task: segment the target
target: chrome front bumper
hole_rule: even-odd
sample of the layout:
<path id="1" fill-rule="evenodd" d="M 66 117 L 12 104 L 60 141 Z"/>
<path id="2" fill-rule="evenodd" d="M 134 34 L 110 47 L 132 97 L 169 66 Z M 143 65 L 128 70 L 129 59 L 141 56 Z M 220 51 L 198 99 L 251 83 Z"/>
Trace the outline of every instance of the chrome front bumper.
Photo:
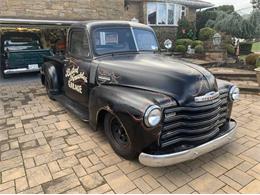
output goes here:
<path id="1" fill-rule="evenodd" d="M 38 72 L 40 71 L 40 68 L 31 69 L 25 68 L 21 68 L 17 69 L 8 69 L 4 70 L 4 74 L 8 75 L 13 74 L 25 73 Z"/>
<path id="2" fill-rule="evenodd" d="M 228 143 L 230 143 L 236 132 L 236 126 L 237 126 L 235 121 L 231 121 L 229 125 L 229 129 L 228 133 L 211 141 L 197 147 L 187 150 L 180 152 L 168 154 L 160 155 L 153 155 L 145 153 L 141 153 L 139 156 L 139 162 L 144 165 L 146 166 L 155 167 L 159 167 L 168 166 L 180 163 L 185 161 L 192 160 L 202 155 L 212 151 Z"/>

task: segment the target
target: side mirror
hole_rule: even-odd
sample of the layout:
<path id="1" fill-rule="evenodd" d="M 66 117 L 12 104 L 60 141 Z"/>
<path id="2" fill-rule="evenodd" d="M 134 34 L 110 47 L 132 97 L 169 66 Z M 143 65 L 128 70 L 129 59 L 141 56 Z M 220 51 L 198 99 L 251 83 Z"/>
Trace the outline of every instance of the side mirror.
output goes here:
<path id="1" fill-rule="evenodd" d="M 173 45 L 172 41 L 168 39 L 166 41 L 165 39 L 164 45 L 167 50 L 171 49 Z"/>

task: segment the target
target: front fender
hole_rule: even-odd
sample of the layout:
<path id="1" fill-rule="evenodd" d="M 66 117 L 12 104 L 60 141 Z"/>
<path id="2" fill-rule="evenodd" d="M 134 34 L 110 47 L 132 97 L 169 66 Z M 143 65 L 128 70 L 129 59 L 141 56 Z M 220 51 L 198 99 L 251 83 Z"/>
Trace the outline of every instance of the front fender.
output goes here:
<path id="1" fill-rule="evenodd" d="M 171 99 L 169 97 L 164 95 L 148 91 L 130 88 L 126 87 L 114 86 L 107 86 L 103 85 L 95 88 L 91 91 L 89 101 L 89 112 L 90 125 L 95 128 L 97 128 L 98 118 L 100 112 L 105 111 L 109 112 L 117 116 L 121 120 L 129 135 L 131 140 L 134 140 L 135 147 L 140 151 L 150 144 L 155 142 L 158 140 L 161 130 L 161 124 L 155 128 L 148 128 L 144 125 L 143 121 L 143 117 L 145 112 L 148 107 L 154 104 L 160 106 L 164 102 Z"/>

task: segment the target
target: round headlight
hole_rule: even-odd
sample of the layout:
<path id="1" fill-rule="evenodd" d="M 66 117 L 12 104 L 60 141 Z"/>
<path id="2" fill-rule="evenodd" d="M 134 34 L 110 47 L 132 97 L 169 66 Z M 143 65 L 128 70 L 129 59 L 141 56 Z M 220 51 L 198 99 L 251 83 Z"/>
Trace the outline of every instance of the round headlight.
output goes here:
<path id="1" fill-rule="evenodd" d="M 147 127 L 153 127 L 157 126 L 160 122 L 161 120 L 162 114 L 161 110 L 159 106 L 153 105 L 154 106 L 150 106 L 146 111 L 144 117 L 144 122 Z"/>
<path id="2" fill-rule="evenodd" d="M 230 89 L 229 96 L 231 101 L 234 101 L 239 100 L 240 96 L 240 91 L 238 87 L 234 86 Z"/>

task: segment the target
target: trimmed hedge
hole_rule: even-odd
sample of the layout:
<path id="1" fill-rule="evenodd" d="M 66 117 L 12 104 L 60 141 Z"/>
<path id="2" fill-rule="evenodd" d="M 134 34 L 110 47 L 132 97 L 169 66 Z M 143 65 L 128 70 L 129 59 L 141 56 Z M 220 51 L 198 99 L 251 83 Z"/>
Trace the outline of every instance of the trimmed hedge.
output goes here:
<path id="1" fill-rule="evenodd" d="M 198 45 L 193 49 L 195 49 L 195 53 L 199 54 L 203 54 L 204 52 L 205 51 L 203 46 L 202 45 Z"/>
<path id="2" fill-rule="evenodd" d="M 214 29 L 208 27 L 200 29 L 199 35 L 199 39 L 203 41 L 211 40 L 216 32 Z"/>
<path id="3" fill-rule="evenodd" d="M 186 47 L 186 51 L 188 47 L 188 46 L 193 44 L 193 40 L 189 39 L 177 39 L 175 45 L 182 45 Z"/>
<path id="4" fill-rule="evenodd" d="M 194 40 L 196 41 L 193 41 L 192 46 L 192 48 L 194 48 L 198 45 L 204 45 L 203 41 L 198 40 Z"/>
<path id="5" fill-rule="evenodd" d="M 185 54 L 187 50 L 185 45 L 177 45 L 175 48 L 175 52 L 179 52 L 184 54 L 184 52 Z"/>
<path id="6" fill-rule="evenodd" d="M 254 54 L 249 54 L 246 58 L 246 64 L 251 65 L 256 65 L 257 60 L 260 56 L 260 54 L 256 54 L 252 53 Z"/>

